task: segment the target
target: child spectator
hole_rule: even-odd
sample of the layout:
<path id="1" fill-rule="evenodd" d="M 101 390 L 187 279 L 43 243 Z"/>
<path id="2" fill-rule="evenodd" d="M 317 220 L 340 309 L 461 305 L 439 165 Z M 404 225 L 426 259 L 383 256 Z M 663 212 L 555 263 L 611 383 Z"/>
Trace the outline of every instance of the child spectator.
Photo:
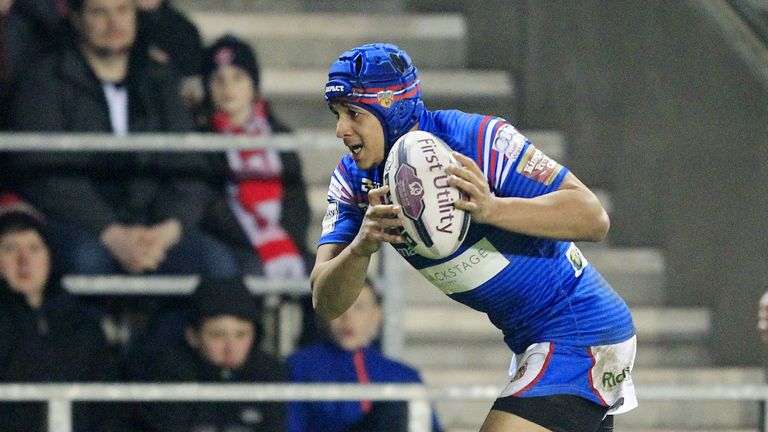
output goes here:
<path id="1" fill-rule="evenodd" d="M 264 274 L 271 277 L 306 277 L 306 268 L 302 252 L 306 238 L 305 234 L 309 212 L 299 158 L 297 152 L 280 152 L 270 149 L 241 151 L 234 150 L 227 152 L 226 170 L 231 174 L 227 187 L 229 206 L 237 218 L 253 249 L 260 259 Z M 259 70 L 255 54 L 249 45 L 233 36 L 224 36 L 204 51 L 202 71 L 206 90 L 204 109 L 206 121 L 205 129 L 213 132 L 238 135 L 265 136 L 289 131 L 288 127 L 279 122 L 272 113 L 267 102 L 259 93 Z"/>
<path id="2" fill-rule="evenodd" d="M 59 287 L 58 280 L 52 277 L 51 255 L 47 244 L 44 225 L 35 214 L 25 211 L 11 210 L 0 214 L 0 383 L 33 383 L 111 381 L 118 376 L 116 368 L 98 317 Z M 0 408 L 0 429 L 4 432 L 34 432 L 46 430 L 45 407 L 42 403 L 1 403 Z M 77 431 L 96 431 L 106 427 L 106 415 L 92 407 L 75 404 L 74 423 Z"/>
<path id="3" fill-rule="evenodd" d="M 309 346 L 291 355 L 287 360 L 291 381 L 301 383 L 419 383 L 421 379 L 417 370 L 405 364 L 384 356 L 374 342 L 381 327 L 383 315 L 379 300 L 370 281 L 366 280 L 365 285 L 353 305 L 338 318 L 328 323 L 329 341 Z M 288 404 L 289 432 L 407 432 L 407 406 L 405 402 L 373 402 L 369 401 L 339 402 L 292 402 Z M 437 417 L 433 415 L 433 431 L 440 431 L 440 426 Z"/>
<path id="4" fill-rule="evenodd" d="M 306 249 L 310 213 L 299 155 L 294 151 L 278 151 L 271 149 L 246 151 L 231 150 L 221 162 L 221 171 L 229 173 L 227 185 L 228 202 L 211 204 L 206 220 L 214 220 L 213 225 L 222 238 L 229 238 L 229 244 L 246 248 L 244 270 L 248 273 L 265 275 L 269 277 L 305 277 L 307 265 L 315 260 L 313 254 Z M 202 63 L 202 72 L 206 93 L 201 116 L 204 130 L 217 133 L 259 136 L 290 132 L 289 128 L 276 118 L 267 101 L 260 95 L 260 72 L 256 56 L 251 46 L 234 36 L 226 34 L 205 50 Z M 314 319 L 304 319 L 300 341 L 314 341 L 318 339 Z M 305 317 L 314 316 L 310 295 L 300 297 L 299 302 Z"/>
<path id="5" fill-rule="evenodd" d="M 306 233 L 309 211 L 299 158 L 296 152 L 281 152 L 271 149 L 241 151 L 233 150 L 226 152 L 226 169 L 230 174 L 227 188 L 229 205 L 262 265 L 264 275 L 271 277 L 306 277 L 306 266 L 302 251 L 305 246 Z M 202 72 L 206 90 L 206 130 L 218 133 L 263 136 L 290 131 L 287 127 L 278 121 L 259 92 L 259 69 L 253 50 L 247 44 L 233 36 L 223 36 L 204 52 Z"/>
<path id="6" fill-rule="evenodd" d="M 186 330 L 184 341 L 166 351 L 155 364 L 150 365 L 144 380 L 158 382 L 247 383 L 284 382 L 287 375 L 282 364 L 277 359 L 258 349 L 258 310 L 251 295 L 242 283 L 225 283 L 221 281 L 203 281 L 193 296 L 191 320 Z M 283 432 L 285 428 L 285 407 L 283 403 L 271 402 L 241 402 L 185 403 L 148 403 L 142 408 L 143 431 L 170 432 L 209 431 L 214 432 L 238 431 L 245 432 Z"/>

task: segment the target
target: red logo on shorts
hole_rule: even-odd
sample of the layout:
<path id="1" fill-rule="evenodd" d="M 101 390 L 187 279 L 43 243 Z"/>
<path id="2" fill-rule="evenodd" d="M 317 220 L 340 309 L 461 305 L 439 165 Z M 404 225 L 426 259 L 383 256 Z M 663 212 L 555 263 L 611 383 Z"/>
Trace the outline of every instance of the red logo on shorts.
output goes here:
<path id="1" fill-rule="evenodd" d="M 516 372 L 513 378 L 512 377 L 512 381 L 515 381 L 520 379 L 523 377 L 527 370 L 527 363 L 525 363 L 519 367 Z"/>

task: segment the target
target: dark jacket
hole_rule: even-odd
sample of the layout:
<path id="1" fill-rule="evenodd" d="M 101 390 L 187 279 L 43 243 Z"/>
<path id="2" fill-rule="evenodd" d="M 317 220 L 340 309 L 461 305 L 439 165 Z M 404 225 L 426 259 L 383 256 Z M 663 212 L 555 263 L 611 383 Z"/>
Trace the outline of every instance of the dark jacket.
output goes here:
<path id="1" fill-rule="evenodd" d="M 197 430 L 215 432 L 284 432 L 286 427 L 285 406 L 283 402 L 203 402 L 199 403 L 168 403 L 144 404 L 141 410 L 142 424 L 136 430 L 150 432 L 189 432 Z M 255 348 L 241 368 L 235 370 L 219 368 L 202 359 L 199 354 L 187 345 L 169 349 L 147 372 L 146 380 L 157 382 L 239 383 L 265 383 L 286 382 L 287 374 L 283 365 L 275 358 Z"/>
<path id="2" fill-rule="evenodd" d="M 11 290 L 4 281 L 0 280 L 0 382 L 9 383 L 83 382 L 114 381 L 118 375 L 115 360 L 100 326 L 99 317 L 55 285 L 50 285 L 46 290 L 43 304 L 39 310 L 32 309 L 22 295 Z M 36 432 L 45 430 L 45 412 L 43 404 L 27 403 L 1 403 L 0 408 L 0 429 L 4 432 Z M 76 404 L 74 412 L 75 431 L 96 431 L 107 430 L 107 418 L 97 409 Z"/>
<path id="3" fill-rule="evenodd" d="M 30 64 L 44 55 L 56 49 L 60 43 L 64 29 L 64 17 L 58 8 L 56 0 L 15 0 L 0 29 L 5 47 L 5 56 L 8 78 L 11 79 L 24 71 Z"/>
<path id="4" fill-rule="evenodd" d="M 212 174 L 210 156 L 202 153 L 106 152 L 21 152 L 9 154 L 4 182 L 52 218 L 97 231 L 114 222 L 131 223 L 155 223 L 172 216 L 180 219 L 185 227 L 196 226 L 204 215 L 202 209 L 215 192 L 206 176 Z M 74 44 L 45 58 L 20 79 L 13 106 L 13 126 L 18 131 L 112 132 L 108 108 L 100 82 Z M 193 130 L 192 118 L 183 105 L 178 92 L 178 82 L 168 68 L 150 60 L 139 51 L 132 53 L 128 75 L 124 83 L 128 90 L 129 132 L 184 132 Z"/>
<path id="5" fill-rule="evenodd" d="M 197 28 L 188 18 L 178 11 L 165 0 L 155 11 L 138 11 L 138 43 L 144 45 L 148 50 L 158 49 L 168 56 L 168 63 L 182 76 L 198 75 L 200 71 L 200 65 L 203 49 L 202 40 Z"/>

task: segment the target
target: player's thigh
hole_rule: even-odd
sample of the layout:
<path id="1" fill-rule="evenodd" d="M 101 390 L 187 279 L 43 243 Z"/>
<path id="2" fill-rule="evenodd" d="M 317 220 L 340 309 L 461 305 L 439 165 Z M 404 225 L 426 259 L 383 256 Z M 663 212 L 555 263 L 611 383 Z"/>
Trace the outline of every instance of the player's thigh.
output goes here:
<path id="1" fill-rule="evenodd" d="M 509 413 L 495 410 L 491 410 L 485 420 L 479 432 L 508 432 L 512 431 L 519 432 L 547 432 L 550 430 L 539 425 L 516 415 Z"/>

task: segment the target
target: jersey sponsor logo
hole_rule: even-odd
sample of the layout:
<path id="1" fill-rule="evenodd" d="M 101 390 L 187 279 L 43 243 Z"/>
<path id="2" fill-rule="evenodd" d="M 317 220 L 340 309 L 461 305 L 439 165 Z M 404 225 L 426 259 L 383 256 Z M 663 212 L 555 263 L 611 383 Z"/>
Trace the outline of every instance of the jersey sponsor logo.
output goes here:
<path id="1" fill-rule="evenodd" d="M 521 158 L 517 166 L 517 172 L 522 175 L 544 184 L 547 186 L 551 185 L 554 180 L 562 169 L 562 166 L 552 159 L 547 156 L 541 151 L 530 145 Z"/>
<path id="2" fill-rule="evenodd" d="M 631 373 L 635 359 L 637 339 L 634 335 L 632 338 L 617 344 L 594 346 L 590 348 L 590 353 L 593 363 L 590 373 L 590 383 L 592 389 L 609 408 L 608 414 L 619 414 L 630 410 L 638 405 Z"/>
<path id="3" fill-rule="evenodd" d="M 588 262 L 578 247 L 572 242 L 571 243 L 565 254 L 574 271 L 575 277 L 579 277 L 583 272 L 584 268 L 588 265 Z"/>
<path id="4" fill-rule="evenodd" d="M 404 246 L 395 246 L 396 251 L 403 257 L 406 258 L 416 255 L 416 253 L 413 247 L 409 245 L 405 244 Z"/>
<path id="5" fill-rule="evenodd" d="M 446 294 L 458 293 L 468 291 L 478 287 L 492 278 L 504 269 L 509 264 L 509 260 L 495 248 L 487 238 L 483 238 L 460 254 L 449 261 L 419 270 L 422 275 L 431 283 Z"/>
<path id="6" fill-rule="evenodd" d="M 498 131 L 495 139 L 493 143 L 493 149 L 502 154 L 509 160 L 513 161 L 517 159 L 525 145 L 527 138 L 511 125 L 505 123 Z"/>
<path id="7" fill-rule="evenodd" d="M 394 93 L 389 90 L 384 91 L 377 92 L 377 99 L 379 104 L 383 107 L 389 109 L 392 105 L 394 101 Z"/>
<path id="8" fill-rule="evenodd" d="M 630 367 L 626 367 L 619 372 L 609 371 L 603 372 L 602 377 L 601 384 L 604 389 L 609 390 L 618 385 L 630 377 L 631 370 Z"/>
<path id="9" fill-rule="evenodd" d="M 329 204 L 323 219 L 322 224 L 322 231 L 321 235 L 325 235 L 334 231 L 335 225 L 338 220 L 339 216 L 339 203 L 334 201 Z"/>

